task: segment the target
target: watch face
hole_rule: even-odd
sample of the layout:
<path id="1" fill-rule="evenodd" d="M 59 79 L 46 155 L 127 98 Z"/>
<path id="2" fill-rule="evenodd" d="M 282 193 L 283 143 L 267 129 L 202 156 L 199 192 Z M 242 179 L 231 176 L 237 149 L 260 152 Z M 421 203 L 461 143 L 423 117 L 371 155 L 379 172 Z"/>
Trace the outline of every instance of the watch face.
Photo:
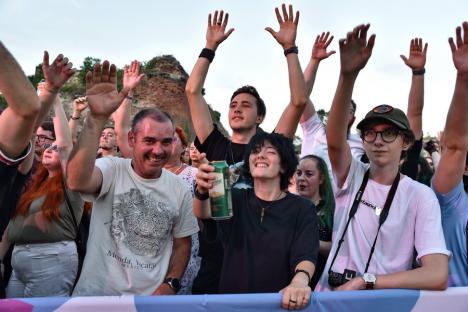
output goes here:
<path id="1" fill-rule="evenodd" d="M 172 279 L 170 283 L 171 283 L 171 285 L 174 289 L 179 290 L 181 286 L 180 283 L 179 279 L 173 278 L 175 279 Z"/>
<path id="2" fill-rule="evenodd" d="M 366 283 L 370 283 L 375 284 L 376 280 L 376 278 L 374 274 L 369 273 L 365 273 L 363 276 L 363 278 Z"/>

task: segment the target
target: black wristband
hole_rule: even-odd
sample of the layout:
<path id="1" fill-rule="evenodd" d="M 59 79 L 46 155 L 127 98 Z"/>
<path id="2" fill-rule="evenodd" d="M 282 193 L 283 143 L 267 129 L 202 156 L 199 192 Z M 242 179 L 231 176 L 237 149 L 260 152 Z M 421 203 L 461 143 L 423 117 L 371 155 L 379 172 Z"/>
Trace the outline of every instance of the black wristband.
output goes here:
<path id="1" fill-rule="evenodd" d="M 307 275 L 308 279 L 308 284 L 310 284 L 311 278 L 310 273 L 305 270 L 299 269 L 296 270 L 294 275 L 295 275 L 300 272 L 301 272 Z"/>
<path id="2" fill-rule="evenodd" d="M 413 75 L 424 75 L 425 73 L 425 68 L 421 68 L 423 69 L 413 70 Z"/>
<path id="3" fill-rule="evenodd" d="M 215 56 L 215 51 L 207 48 L 203 48 L 199 56 L 199 57 L 203 57 L 209 60 L 210 64 L 212 62 Z"/>
<path id="4" fill-rule="evenodd" d="M 209 197 L 209 193 L 205 193 L 203 194 L 198 192 L 197 185 L 196 185 L 194 189 L 194 195 L 196 199 L 203 201 L 208 199 Z"/>
<path id="5" fill-rule="evenodd" d="M 299 54 L 298 53 L 298 47 L 296 46 L 292 46 L 294 47 L 291 47 L 287 49 L 284 50 L 284 55 L 286 56 L 291 53 Z"/>
<path id="6" fill-rule="evenodd" d="M 72 114 L 71 119 L 75 120 L 79 120 L 81 118 L 79 117 L 74 117 Z"/>

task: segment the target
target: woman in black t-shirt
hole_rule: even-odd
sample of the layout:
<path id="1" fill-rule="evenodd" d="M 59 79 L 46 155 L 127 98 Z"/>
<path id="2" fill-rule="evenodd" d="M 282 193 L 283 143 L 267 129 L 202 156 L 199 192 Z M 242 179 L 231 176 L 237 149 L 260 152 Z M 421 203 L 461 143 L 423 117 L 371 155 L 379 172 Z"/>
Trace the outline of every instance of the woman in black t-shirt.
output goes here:
<path id="1" fill-rule="evenodd" d="M 310 201 L 286 191 L 290 179 L 295 171 L 297 164 L 292 141 L 279 134 L 258 133 L 252 139 L 246 151 L 243 168 L 246 175 L 252 178 L 254 188 L 232 189 L 233 215 L 231 219 L 219 221 L 216 236 L 224 244 L 224 258 L 219 289 L 221 293 L 240 293 L 283 292 L 282 304 L 284 308 L 295 309 L 302 308 L 310 302 L 311 289 L 308 285 L 313 274 L 319 247 L 316 210 Z M 197 188 L 194 203 L 194 214 L 200 218 L 211 218 L 210 207 L 207 194 L 212 185 L 214 168 L 204 160 L 197 175 Z"/>

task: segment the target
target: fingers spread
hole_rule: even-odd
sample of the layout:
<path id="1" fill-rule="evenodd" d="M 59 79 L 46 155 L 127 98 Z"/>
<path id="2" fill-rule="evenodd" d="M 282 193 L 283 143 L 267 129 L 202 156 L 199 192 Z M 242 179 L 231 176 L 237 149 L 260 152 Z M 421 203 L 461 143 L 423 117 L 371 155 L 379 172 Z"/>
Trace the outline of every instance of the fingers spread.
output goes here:
<path id="1" fill-rule="evenodd" d="M 101 65 L 98 63 L 97 62 L 94 66 L 93 77 L 93 83 L 100 83 L 101 81 Z"/>
<path id="2" fill-rule="evenodd" d="M 49 65 L 50 67 L 49 62 L 49 56 L 48 51 L 44 51 L 43 62 L 44 65 L 48 67 Z"/>
<path id="3" fill-rule="evenodd" d="M 109 82 L 109 69 L 110 65 L 108 61 L 106 59 L 103 63 L 102 67 L 101 80 L 103 82 Z"/>
<path id="4" fill-rule="evenodd" d="M 113 84 L 116 84 L 117 80 L 117 72 L 116 67 L 113 63 L 110 67 L 109 72 L 108 79 L 110 80 L 107 80 Z M 105 64 L 107 62 L 108 66 L 110 64 L 106 61 L 104 62 Z"/>

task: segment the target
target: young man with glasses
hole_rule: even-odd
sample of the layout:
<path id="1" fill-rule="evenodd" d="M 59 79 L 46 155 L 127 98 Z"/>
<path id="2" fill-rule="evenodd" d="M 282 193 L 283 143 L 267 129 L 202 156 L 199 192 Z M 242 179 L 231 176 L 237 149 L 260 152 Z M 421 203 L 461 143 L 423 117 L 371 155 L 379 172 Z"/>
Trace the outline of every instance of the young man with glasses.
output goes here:
<path id="1" fill-rule="evenodd" d="M 339 42 L 341 65 L 339 81 L 328 120 L 327 138 L 329 155 L 335 177 L 336 189 L 336 201 L 332 249 L 322 276 L 315 290 L 346 290 L 394 288 L 406 288 L 440 290 L 447 288 L 448 260 L 450 252 L 446 249 L 442 230 L 439 205 L 433 192 L 427 187 L 399 173 L 400 161 L 414 140 L 407 116 L 400 110 L 387 105 L 380 105 L 370 111 L 357 127 L 361 132 L 364 147 L 370 163 L 364 164 L 352 157 L 346 140 L 347 136 L 346 121 L 354 84 L 360 71 L 366 64 L 371 55 L 375 39 L 373 34 L 367 41 L 367 32 L 370 25 L 359 25 Z M 412 270 L 414 249 L 417 253 L 417 260 L 422 266 Z"/>

